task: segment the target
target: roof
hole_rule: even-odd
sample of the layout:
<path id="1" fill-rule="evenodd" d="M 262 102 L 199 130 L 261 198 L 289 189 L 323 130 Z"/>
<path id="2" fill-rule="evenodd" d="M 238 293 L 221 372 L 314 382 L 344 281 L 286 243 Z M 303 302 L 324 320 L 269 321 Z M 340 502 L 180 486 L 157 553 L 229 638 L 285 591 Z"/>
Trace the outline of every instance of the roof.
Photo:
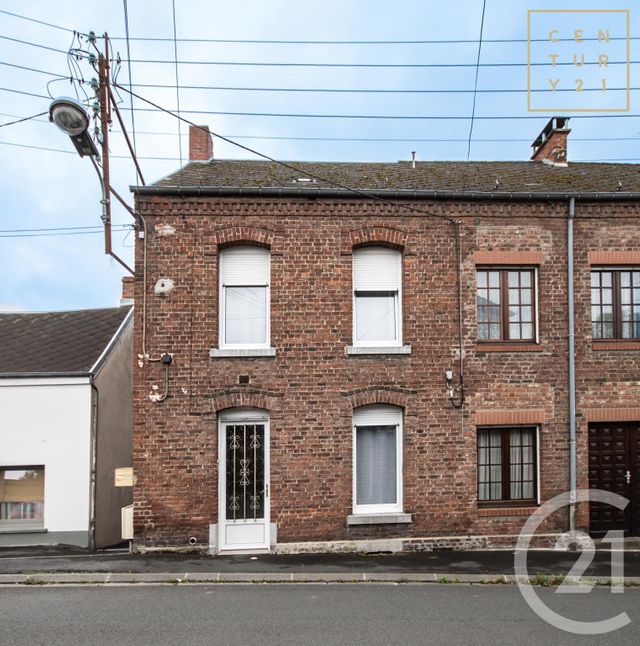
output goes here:
<path id="1" fill-rule="evenodd" d="M 248 160 L 212 160 L 190 162 L 186 166 L 146 188 L 134 187 L 134 191 L 141 193 L 151 192 L 155 189 L 186 188 L 270 188 L 304 190 L 336 188 L 332 183 L 320 181 L 299 181 L 308 173 L 325 178 L 342 186 L 364 190 L 378 190 L 508 192 L 544 193 L 549 192 L 580 192 L 629 193 L 640 192 L 640 164 L 571 162 L 566 166 L 554 166 L 546 163 L 529 161 L 440 161 L 416 162 L 414 169 L 411 162 L 381 163 L 337 162 L 285 162 L 301 170 L 301 173 L 273 162 Z"/>
<path id="2" fill-rule="evenodd" d="M 37 313 L 16 313 L 0 314 L 0 374 L 66 374 L 71 373 L 88 374 L 124 321 L 132 307 L 120 307 L 86 310 Z"/>

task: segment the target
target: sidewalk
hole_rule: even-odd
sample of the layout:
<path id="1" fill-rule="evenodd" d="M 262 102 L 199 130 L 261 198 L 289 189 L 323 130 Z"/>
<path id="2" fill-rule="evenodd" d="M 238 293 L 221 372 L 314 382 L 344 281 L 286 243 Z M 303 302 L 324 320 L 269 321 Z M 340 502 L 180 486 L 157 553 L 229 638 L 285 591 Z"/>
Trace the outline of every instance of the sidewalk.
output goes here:
<path id="1" fill-rule="evenodd" d="M 61 548 L 35 549 L 0 549 L 0 584 L 20 583 L 169 583 L 206 582 L 392 582 L 510 583 L 515 581 L 513 565 L 514 554 L 510 551 L 442 551 L 387 555 L 368 555 L 346 554 L 209 556 L 193 554 L 132 554 L 118 551 L 93 554 L 81 551 Z M 533 551 L 528 554 L 529 575 L 542 584 L 567 575 L 577 559 L 576 552 Z M 598 551 L 584 576 L 602 583 L 611 578 L 611 553 Z M 624 552 L 625 581 L 629 584 L 640 585 L 640 552 Z"/>

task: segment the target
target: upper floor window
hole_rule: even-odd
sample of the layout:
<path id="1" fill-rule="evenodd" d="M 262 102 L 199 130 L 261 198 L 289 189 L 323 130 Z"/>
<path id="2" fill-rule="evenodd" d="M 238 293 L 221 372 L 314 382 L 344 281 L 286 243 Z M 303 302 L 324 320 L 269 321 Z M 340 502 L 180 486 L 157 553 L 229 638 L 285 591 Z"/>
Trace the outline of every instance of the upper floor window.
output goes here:
<path id="1" fill-rule="evenodd" d="M 220 252 L 219 274 L 220 278 L 220 301 L 219 306 L 220 348 L 262 348 L 270 346 L 270 325 L 269 321 L 270 299 L 270 253 L 268 249 L 254 246 L 237 246 L 224 249 Z"/>
<path id="2" fill-rule="evenodd" d="M 591 306 L 592 335 L 593 339 L 640 339 L 640 269 L 593 269 L 591 273 Z"/>
<path id="3" fill-rule="evenodd" d="M 402 256 L 399 251 L 383 247 L 366 247 L 353 250 L 353 328 L 354 346 L 402 346 L 401 315 L 401 282 Z"/>
<path id="4" fill-rule="evenodd" d="M 478 341 L 535 341 L 536 337 L 535 323 L 536 319 L 535 305 L 535 270 L 531 268 L 513 268 L 485 268 L 477 269 L 477 313 Z"/>

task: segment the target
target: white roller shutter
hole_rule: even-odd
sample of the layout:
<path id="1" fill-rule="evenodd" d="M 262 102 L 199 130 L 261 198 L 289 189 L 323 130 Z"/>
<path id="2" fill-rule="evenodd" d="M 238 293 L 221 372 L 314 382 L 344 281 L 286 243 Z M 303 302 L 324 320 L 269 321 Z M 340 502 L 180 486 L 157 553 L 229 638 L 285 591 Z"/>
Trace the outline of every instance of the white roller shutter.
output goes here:
<path id="1" fill-rule="evenodd" d="M 402 408 L 389 405 L 380 405 L 376 404 L 361 407 L 354 409 L 353 416 L 353 422 L 355 426 L 375 426 L 396 425 L 400 426 L 402 423 Z"/>
<path id="2" fill-rule="evenodd" d="M 225 286 L 265 286 L 269 284 L 270 270 L 270 253 L 268 249 L 250 246 L 239 246 L 222 250 L 220 254 L 220 261 L 221 283 Z"/>
<path id="3" fill-rule="evenodd" d="M 354 290 L 371 291 L 399 291 L 401 282 L 401 252 L 383 247 L 368 247 L 354 250 L 353 255 L 353 284 Z"/>

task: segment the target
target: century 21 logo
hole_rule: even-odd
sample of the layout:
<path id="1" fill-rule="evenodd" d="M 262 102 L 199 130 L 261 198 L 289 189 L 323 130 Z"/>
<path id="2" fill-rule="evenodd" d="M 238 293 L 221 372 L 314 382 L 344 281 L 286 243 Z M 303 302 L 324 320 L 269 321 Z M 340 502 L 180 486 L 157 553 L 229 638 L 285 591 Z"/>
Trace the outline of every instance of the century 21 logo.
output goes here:
<path id="1" fill-rule="evenodd" d="M 630 105 L 630 12 L 626 10 L 530 10 L 528 14 L 527 63 L 527 84 L 528 110 L 534 112 L 629 112 Z"/>
<path id="2" fill-rule="evenodd" d="M 574 67 L 581 68 L 585 66 L 585 52 L 579 53 L 573 53 L 572 59 Z M 597 41 L 600 43 L 605 42 L 607 45 L 610 41 L 610 31 L 608 30 L 598 30 L 597 35 Z M 599 67 L 608 67 L 609 57 L 607 53 L 597 53 L 597 62 Z M 584 43 L 584 29 L 575 29 L 573 35 L 573 41 L 576 43 Z M 550 30 L 548 38 L 550 42 L 555 43 L 560 42 L 559 36 L 560 32 L 557 28 Z M 552 90 L 556 91 L 561 81 L 561 76 L 555 78 L 549 78 L 548 80 Z M 561 57 L 559 53 L 549 53 L 552 67 L 556 68 Z M 583 91 L 584 87 L 584 80 L 581 78 L 575 78 L 575 90 L 579 92 Z M 601 81 L 602 92 L 607 90 L 607 78 L 602 76 Z"/>

